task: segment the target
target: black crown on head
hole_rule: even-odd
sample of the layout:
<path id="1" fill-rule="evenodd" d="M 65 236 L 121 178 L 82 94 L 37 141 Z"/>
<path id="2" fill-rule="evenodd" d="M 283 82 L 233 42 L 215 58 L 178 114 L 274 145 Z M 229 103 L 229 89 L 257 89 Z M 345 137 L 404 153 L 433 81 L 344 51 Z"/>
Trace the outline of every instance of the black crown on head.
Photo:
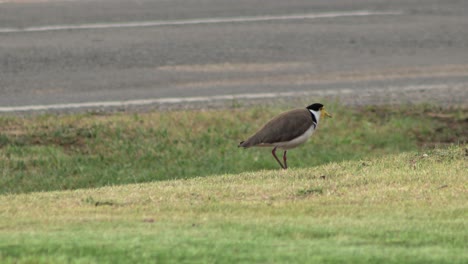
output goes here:
<path id="1" fill-rule="evenodd" d="M 307 105 L 307 109 L 315 111 L 320 111 L 321 109 L 322 107 L 323 109 L 323 105 L 319 103 L 316 103 L 312 104 L 308 106 Z"/>

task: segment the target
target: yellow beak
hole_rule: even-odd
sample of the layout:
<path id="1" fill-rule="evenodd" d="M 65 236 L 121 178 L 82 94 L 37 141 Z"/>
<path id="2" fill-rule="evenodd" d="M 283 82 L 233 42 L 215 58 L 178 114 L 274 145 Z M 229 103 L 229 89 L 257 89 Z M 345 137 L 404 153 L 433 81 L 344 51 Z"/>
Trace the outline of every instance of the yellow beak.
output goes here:
<path id="1" fill-rule="evenodd" d="M 325 109 L 322 108 L 321 113 L 321 117 L 328 117 L 332 118 L 332 115 L 328 113 Z"/>

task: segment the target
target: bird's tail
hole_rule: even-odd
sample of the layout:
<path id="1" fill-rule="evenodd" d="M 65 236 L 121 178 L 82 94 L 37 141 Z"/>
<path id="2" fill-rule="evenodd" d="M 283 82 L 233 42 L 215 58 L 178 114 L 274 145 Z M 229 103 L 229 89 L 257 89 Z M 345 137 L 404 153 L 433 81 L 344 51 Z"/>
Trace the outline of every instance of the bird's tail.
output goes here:
<path id="1" fill-rule="evenodd" d="M 243 147 L 244 148 L 248 147 L 246 143 L 248 142 L 245 141 L 241 141 L 238 146 L 239 147 Z"/>

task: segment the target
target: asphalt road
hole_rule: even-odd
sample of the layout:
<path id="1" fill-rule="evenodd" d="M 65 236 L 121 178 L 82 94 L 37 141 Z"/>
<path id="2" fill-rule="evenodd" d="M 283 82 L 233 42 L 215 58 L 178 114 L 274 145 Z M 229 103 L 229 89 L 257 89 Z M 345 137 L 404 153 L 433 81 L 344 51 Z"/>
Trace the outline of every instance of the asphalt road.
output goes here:
<path id="1" fill-rule="evenodd" d="M 226 95 L 237 95 L 243 99 L 254 93 L 254 98 L 296 95 L 312 98 L 333 95 L 356 102 L 371 97 L 380 102 L 416 101 L 420 98 L 425 101 L 449 104 L 468 104 L 468 1 L 444 0 L 403 0 L 399 1 L 343 0 L 268 0 L 152 0 L 125 1 L 121 0 L 0 0 L 0 111 L 15 111 L 24 106 L 51 105 L 61 104 L 60 108 L 105 102 L 122 101 L 165 103 L 164 98 L 222 98 Z"/>

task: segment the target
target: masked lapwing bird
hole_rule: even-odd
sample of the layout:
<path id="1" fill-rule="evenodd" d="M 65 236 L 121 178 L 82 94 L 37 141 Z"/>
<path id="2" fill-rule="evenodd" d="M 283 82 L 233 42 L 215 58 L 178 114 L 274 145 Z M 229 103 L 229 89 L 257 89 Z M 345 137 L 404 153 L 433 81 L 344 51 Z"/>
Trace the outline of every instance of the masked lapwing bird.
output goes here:
<path id="1" fill-rule="evenodd" d="M 325 111 L 324 106 L 319 103 L 315 103 L 303 109 L 297 109 L 285 112 L 275 117 L 267 123 L 251 137 L 244 141 L 240 142 L 239 147 L 247 148 L 252 147 L 273 147 L 272 154 L 283 169 L 287 169 L 287 150 L 294 148 L 306 142 L 308 138 L 312 135 L 317 128 L 321 118 L 326 117 L 331 117 L 331 115 Z M 276 155 L 276 151 L 278 148 L 284 150 L 283 157 L 283 164 Z"/>

